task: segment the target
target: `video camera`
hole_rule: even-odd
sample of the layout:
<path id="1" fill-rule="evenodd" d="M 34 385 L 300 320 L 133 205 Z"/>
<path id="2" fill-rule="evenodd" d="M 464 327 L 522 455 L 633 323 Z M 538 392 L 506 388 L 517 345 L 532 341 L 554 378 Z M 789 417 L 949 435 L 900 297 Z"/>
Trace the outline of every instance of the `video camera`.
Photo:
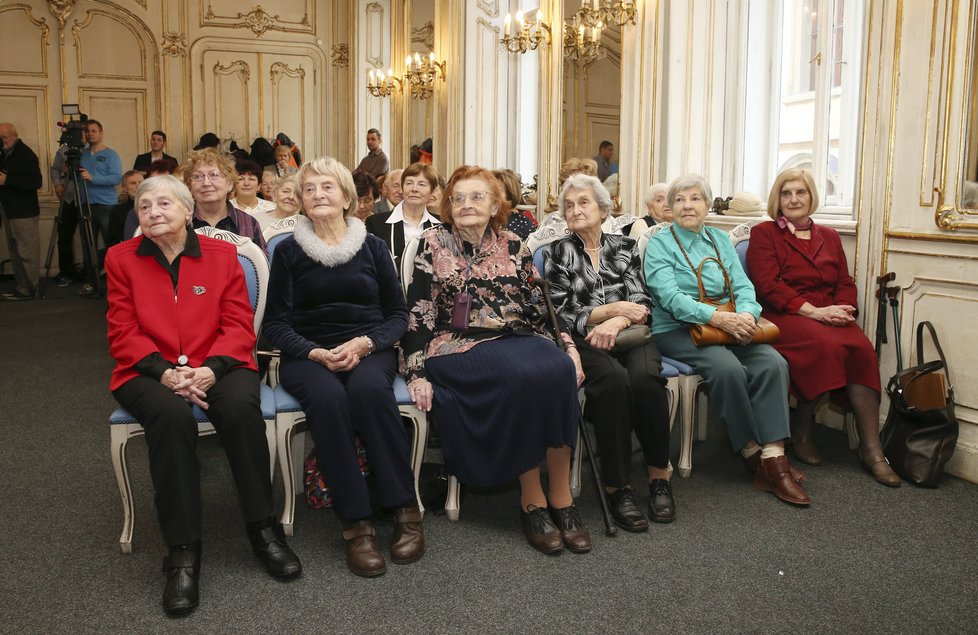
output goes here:
<path id="1" fill-rule="evenodd" d="M 86 145 L 86 139 L 85 135 L 88 118 L 87 114 L 81 112 L 78 104 L 62 104 L 62 115 L 68 119 L 63 122 L 58 122 L 58 126 L 63 129 L 58 143 L 68 147 L 66 154 L 66 163 L 70 169 L 77 170 L 79 166 L 81 151 Z"/>

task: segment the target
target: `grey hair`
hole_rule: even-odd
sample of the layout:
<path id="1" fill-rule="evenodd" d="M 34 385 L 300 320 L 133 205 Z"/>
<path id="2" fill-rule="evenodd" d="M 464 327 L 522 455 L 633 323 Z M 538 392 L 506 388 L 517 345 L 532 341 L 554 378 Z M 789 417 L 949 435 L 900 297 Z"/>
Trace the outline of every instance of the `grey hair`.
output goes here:
<path id="1" fill-rule="evenodd" d="M 658 191 L 663 189 L 667 194 L 670 186 L 666 183 L 657 183 L 652 185 L 646 193 L 643 199 L 643 203 L 646 209 L 651 205 Z"/>
<path id="2" fill-rule="evenodd" d="M 282 177 L 277 177 L 277 179 L 272 192 L 276 194 L 287 184 L 291 184 L 296 192 L 297 198 L 301 199 L 299 183 L 297 178 L 297 173 L 296 173 Z"/>
<path id="3" fill-rule="evenodd" d="M 679 192 L 689 189 L 698 188 L 705 201 L 708 208 L 712 205 L 713 198 L 712 191 L 709 184 L 704 177 L 697 174 L 688 174 L 677 178 L 669 185 L 669 190 L 667 196 L 667 202 L 670 208 L 674 207 L 675 199 Z"/>
<path id="4" fill-rule="evenodd" d="M 560 192 L 558 202 L 558 213 L 560 217 L 564 217 L 565 209 L 565 196 L 570 189 L 580 190 L 592 189 L 596 202 L 602 211 L 608 212 L 612 209 L 613 205 L 609 192 L 597 177 L 581 173 L 574 173 L 565 180 Z"/>
<path id="5" fill-rule="evenodd" d="M 134 201 L 137 208 L 138 202 L 143 195 L 155 192 L 162 189 L 168 190 L 186 208 L 189 213 L 192 213 L 195 207 L 195 202 L 189 189 L 183 181 L 172 175 L 166 174 L 147 178 L 143 180 L 137 188 Z"/>

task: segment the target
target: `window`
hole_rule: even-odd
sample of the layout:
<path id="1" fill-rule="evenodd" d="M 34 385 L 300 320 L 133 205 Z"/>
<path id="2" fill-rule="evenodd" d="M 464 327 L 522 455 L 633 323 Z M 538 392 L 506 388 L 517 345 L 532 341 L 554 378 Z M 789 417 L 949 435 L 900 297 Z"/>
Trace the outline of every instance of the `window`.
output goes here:
<path id="1" fill-rule="evenodd" d="M 812 171 L 821 199 L 820 215 L 851 218 L 855 180 L 859 108 L 862 95 L 861 72 L 864 41 L 863 27 L 865 6 L 864 0 L 749 0 L 745 90 L 744 150 L 742 180 L 744 190 L 758 192 L 764 199 L 777 173 L 790 167 L 803 167 Z"/>

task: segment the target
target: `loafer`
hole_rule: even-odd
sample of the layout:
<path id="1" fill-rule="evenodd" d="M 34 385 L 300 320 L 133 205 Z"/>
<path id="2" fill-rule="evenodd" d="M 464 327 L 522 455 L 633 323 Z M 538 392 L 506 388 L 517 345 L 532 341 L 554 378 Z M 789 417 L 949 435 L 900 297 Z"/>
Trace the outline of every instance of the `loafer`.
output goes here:
<path id="1" fill-rule="evenodd" d="M 794 455 L 797 460 L 808 465 L 817 466 L 821 465 L 823 460 L 813 440 L 793 440 L 792 445 L 792 450 Z"/>
<path id="2" fill-rule="evenodd" d="M 902 482 L 900 478 L 891 468 L 888 461 L 885 456 L 871 457 L 864 457 L 861 448 L 858 454 L 860 462 L 870 473 L 878 483 L 891 487 L 900 487 Z"/>
<path id="3" fill-rule="evenodd" d="M 0 298 L 5 301 L 27 301 L 35 299 L 36 292 L 25 293 L 15 289 L 13 292 L 0 294 Z"/>
<path id="4" fill-rule="evenodd" d="M 417 504 L 410 506 L 394 509 L 394 533 L 391 548 L 391 560 L 396 564 L 410 564 L 420 559 L 425 554 L 425 542 L 422 527 L 423 516 Z"/>
<path id="5" fill-rule="evenodd" d="M 632 490 L 625 488 L 621 488 L 612 493 L 607 494 L 612 517 L 617 526 L 629 532 L 640 533 L 648 530 L 649 522 L 635 502 Z"/>
<path id="6" fill-rule="evenodd" d="M 670 481 L 665 479 L 654 479 L 649 483 L 650 494 L 649 517 L 653 522 L 660 523 L 669 523 L 675 520 L 676 516 L 676 508 Z"/>
<path id="7" fill-rule="evenodd" d="M 362 577 L 376 577 L 386 573 L 386 562 L 375 538 L 375 531 L 369 519 L 343 523 L 343 537 L 345 541 L 345 553 L 348 569 L 353 573 Z"/>
<path id="8" fill-rule="evenodd" d="M 761 464 L 754 478 L 754 487 L 760 491 L 770 492 L 783 501 L 800 506 L 807 506 L 811 504 L 811 499 L 805 490 L 792 478 L 788 461 L 784 455 L 760 460 Z"/>
<path id="9" fill-rule="evenodd" d="M 551 519 L 546 509 L 534 506 L 528 511 L 521 511 L 521 525 L 529 544 L 535 549 L 545 554 L 554 554 L 564 550 L 564 544 L 560 532 Z"/>
<path id="10" fill-rule="evenodd" d="M 74 282 L 73 280 L 65 276 L 59 276 L 56 280 L 56 285 L 62 288 L 67 287 L 73 284 Z"/>
<path id="11" fill-rule="evenodd" d="M 761 452 L 760 450 L 745 460 L 741 454 L 742 461 L 745 467 L 752 476 L 755 476 L 761 464 Z M 791 477 L 798 485 L 803 485 L 807 478 L 804 472 L 789 464 L 789 469 Z"/>
<path id="12" fill-rule="evenodd" d="M 180 545 L 170 547 L 169 554 L 163 561 L 162 570 L 166 577 L 166 581 L 162 601 L 163 610 L 168 616 L 179 617 L 190 615 L 199 605 L 199 582 L 201 547 L 200 541 L 195 543 Z"/>
<path id="13" fill-rule="evenodd" d="M 548 507 L 550 518 L 559 530 L 564 547 L 574 553 L 588 553 L 592 547 L 591 537 L 589 532 L 584 526 L 575 505 L 570 506 L 558 509 L 552 507 Z"/>
<path id="14" fill-rule="evenodd" d="M 281 524 L 272 517 L 267 519 L 247 524 L 247 531 L 254 555 L 262 562 L 271 577 L 283 580 L 295 578 L 301 574 L 302 566 L 298 558 L 288 545 Z"/>

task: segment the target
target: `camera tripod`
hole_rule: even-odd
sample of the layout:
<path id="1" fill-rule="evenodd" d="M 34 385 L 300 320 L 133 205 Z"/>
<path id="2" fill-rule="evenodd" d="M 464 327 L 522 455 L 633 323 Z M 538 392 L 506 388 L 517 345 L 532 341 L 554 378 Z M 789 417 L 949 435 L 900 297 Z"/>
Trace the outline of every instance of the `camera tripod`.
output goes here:
<path id="1" fill-rule="evenodd" d="M 66 174 L 66 191 L 60 202 L 55 221 L 53 225 L 44 266 L 45 274 L 39 282 L 38 296 L 42 298 L 46 297 L 46 284 L 50 278 L 53 255 L 58 240 L 69 191 L 74 194 L 74 202 L 79 212 L 79 224 L 83 246 L 83 264 L 88 280 L 95 290 L 94 297 L 102 297 L 103 291 L 97 257 L 97 241 L 93 225 L 93 218 L 88 196 L 87 184 L 79 176 L 80 167 L 79 162 L 81 152 L 72 148 L 66 152 L 65 162 L 68 167 Z M 83 190 L 85 194 L 84 203 L 81 194 Z M 65 276 L 67 271 L 60 274 Z"/>

